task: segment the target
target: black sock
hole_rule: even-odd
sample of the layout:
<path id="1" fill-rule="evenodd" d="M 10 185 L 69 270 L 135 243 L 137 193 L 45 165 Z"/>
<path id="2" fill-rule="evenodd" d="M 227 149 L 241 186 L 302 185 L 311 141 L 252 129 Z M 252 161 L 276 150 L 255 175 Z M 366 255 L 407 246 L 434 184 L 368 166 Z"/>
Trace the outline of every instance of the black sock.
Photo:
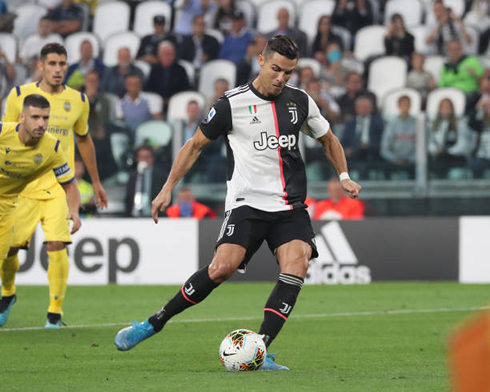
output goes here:
<path id="1" fill-rule="evenodd" d="M 269 346 L 278 334 L 291 312 L 295 304 L 298 295 L 303 285 L 303 279 L 293 275 L 280 273 L 277 283 L 266 303 L 264 311 L 264 319 L 260 328 L 259 334 L 264 335 L 264 341 L 267 347 Z"/>
<path id="2" fill-rule="evenodd" d="M 47 316 L 48 320 L 51 324 L 55 324 L 59 321 L 61 320 L 61 314 L 53 313 L 48 312 Z"/>
<path id="3" fill-rule="evenodd" d="M 149 318 L 149 321 L 153 326 L 156 332 L 159 332 L 170 318 L 190 307 L 204 300 L 219 284 L 212 281 L 209 276 L 208 271 L 208 265 L 191 276 L 184 284 L 176 295 L 158 312 Z"/>
<path id="4" fill-rule="evenodd" d="M 8 307 L 15 296 L 15 294 L 14 294 L 10 296 L 5 296 L 1 297 L 0 302 L 0 313 L 3 313 Z"/>

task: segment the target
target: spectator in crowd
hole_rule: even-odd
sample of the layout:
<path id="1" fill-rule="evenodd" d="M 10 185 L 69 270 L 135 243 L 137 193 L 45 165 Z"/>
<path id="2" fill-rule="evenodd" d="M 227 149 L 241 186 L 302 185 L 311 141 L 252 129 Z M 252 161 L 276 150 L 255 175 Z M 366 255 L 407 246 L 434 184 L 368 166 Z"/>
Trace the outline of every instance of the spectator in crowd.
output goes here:
<path id="1" fill-rule="evenodd" d="M 64 38 L 71 34 L 81 30 L 82 26 L 83 18 L 83 13 L 82 9 L 75 4 L 73 0 L 62 0 L 61 4 L 57 7 L 49 14 L 49 18 L 53 21 L 53 32 L 60 34 Z"/>
<path id="2" fill-rule="evenodd" d="M 369 97 L 359 96 L 355 102 L 356 117 L 347 122 L 344 131 L 342 141 L 347 159 L 356 164 L 362 163 L 362 167 L 368 162 L 379 162 L 380 158 L 380 150 L 381 140 L 384 128 L 383 120 L 377 115 L 373 114 L 372 100 Z"/>
<path id="3" fill-rule="evenodd" d="M 218 7 L 214 22 L 214 28 L 220 31 L 224 34 L 228 34 L 231 30 L 231 22 L 233 13 L 237 10 L 235 0 L 217 0 Z"/>
<path id="4" fill-rule="evenodd" d="M 164 15 L 156 15 L 153 19 L 154 33 L 150 35 L 145 36 L 141 41 L 139 49 L 136 56 L 138 60 L 142 60 L 150 64 L 157 64 L 159 60 L 157 55 L 160 44 L 165 41 L 170 41 L 175 47 L 178 42 L 176 36 L 170 32 L 165 32 L 166 20 Z"/>
<path id="5" fill-rule="evenodd" d="M 314 78 L 307 83 L 305 91 L 308 93 L 315 102 L 319 108 L 322 115 L 326 118 L 328 118 L 331 123 L 335 123 L 338 122 L 340 115 L 340 107 L 334 99 L 328 92 L 325 88 L 322 87 L 322 83 L 318 79 Z"/>
<path id="6" fill-rule="evenodd" d="M 258 75 L 260 68 L 258 61 L 258 55 L 261 54 L 264 49 L 267 42 L 266 37 L 258 33 L 249 44 L 247 50 L 246 54 L 243 60 L 238 64 L 237 69 L 237 77 L 236 84 L 241 85 L 247 83 L 253 79 Z"/>
<path id="7" fill-rule="evenodd" d="M 406 169 L 412 178 L 414 174 L 413 168 L 415 160 L 417 121 L 415 117 L 410 114 L 411 102 L 410 97 L 405 95 L 398 98 L 399 115 L 390 119 L 387 124 L 384 130 L 381 143 L 381 156 L 393 165 L 398 169 Z"/>
<path id="8" fill-rule="evenodd" d="M 427 45 L 430 45 L 429 50 L 431 54 L 445 55 L 446 48 L 450 41 L 455 40 L 461 41 L 462 38 L 465 44 L 471 44 L 472 40 L 470 35 L 468 33 L 462 20 L 457 15 L 452 12 L 451 8 L 445 8 L 443 0 L 435 0 L 433 4 L 433 11 L 435 18 L 434 24 L 427 26 L 428 34 L 425 41 Z"/>
<path id="9" fill-rule="evenodd" d="M 192 100 L 187 103 L 187 118 L 184 122 L 183 131 L 183 143 L 187 142 L 193 135 L 202 118 L 201 110 L 197 101 Z"/>
<path id="10" fill-rule="evenodd" d="M 26 60 L 25 64 L 26 74 L 23 84 L 27 84 L 39 81 L 42 77 L 42 71 L 38 66 L 39 56 L 33 56 Z"/>
<path id="11" fill-rule="evenodd" d="M 83 161 L 80 156 L 76 155 L 75 158 L 75 178 L 77 182 L 77 186 L 80 194 L 80 214 L 91 214 L 96 212 L 97 208 L 96 206 L 93 188 L 91 184 L 83 178 L 85 174 L 85 167 Z"/>
<path id="12" fill-rule="evenodd" d="M 325 67 L 322 67 L 321 75 L 321 79 L 326 82 L 329 87 L 343 87 L 346 76 L 347 78 L 348 71 L 342 64 L 342 55 L 341 46 L 336 42 L 330 42 L 327 47 L 327 50 L 325 58 Z"/>
<path id="13" fill-rule="evenodd" d="M 479 88 L 479 79 L 483 74 L 483 69 L 478 59 L 474 56 L 464 56 L 461 44 L 458 40 L 453 40 L 448 43 L 448 49 L 449 61 L 442 67 L 439 83 L 439 87 L 452 87 L 457 88 L 466 93 L 471 93 L 477 91 Z"/>
<path id="14" fill-rule="evenodd" d="M 65 83 L 69 86 L 76 89 L 81 89 L 84 84 L 85 77 L 89 71 L 95 70 L 101 79 L 105 70 L 105 66 L 101 60 L 93 57 L 93 48 L 91 42 L 88 40 L 83 40 L 80 46 L 80 61 L 69 66 L 65 78 Z"/>
<path id="15" fill-rule="evenodd" d="M 153 65 L 145 88 L 145 91 L 155 92 L 164 98 L 164 107 L 166 107 L 171 96 L 179 92 L 188 90 L 190 85 L 188 76 L 185 69 L 176 61 L 176 54 L 174 45 L 168 41 L 163 41 L 158 48 L 158 57 L 159 63 Z"/>
<path id="16" fill-rule="evenodd" d="M 410 62 L 412 54 L 415 50 L 414 42 L 415 42 L 414 36 L 407 31 L 402 16 L 395 12 L 392 16 L 387 28 L 387 33 L 384 40 L 386 55 L 400 57 L 404 59 L 408 62 Z"/>
<path id="17" fill-rule="evenodd" d="M 315 74 L 311 66 L 305 66 L 297 69 L 299 74 L 298 79 L 298 87 L 302 89 L 306 89 L 309 82 L 315 79 L 316 79 Z"/>
<path id="18" fill-rule="evenodd" d="M 210 109 L 214 102 L 215 102 L 222 96 L 223 96 L 226 91 L 229 90 L 229 83 L 227 79 L 221 78 L 219 78 L 215 80 L 214 85 L 214 91 L 213 96 L 209 97 L 206 101 L 205 106 L 206 111 Z"/>
<path id="19" fill-rule="evenodd" d="M 18 62 L 23 63 L 27 62 L 31 58 L 39 55 L 40 48 L 41 48 L 46 44 L 52 42 L 63 44 L 63 38 L 58 34 L 52 32 L 53 28 L 53 24 L 50 18 L 44 15 L 39 21 L 38 29 L 38 33 L 29 36 L 25 40 L 20 49 Z"/>
<path id="20" fill-rule="evenodd" d="M 117 55 L 118 61 L 117 65 L 105 69 L 101 84 L 101 91 L 114 94 L 122 98 L 126 92 L 125 84 L 126 82 L 126 76 L 130 74 L 137 74 L 143 81 L 144 75 L 140 68 L 133 64 L 130 51 L 128 47 L 120 47 Z"/>
<path id="21" fill-rule="evenodd" d="M 9 61 L 6 55 L 2 50 L 0 45 L 0 100 L 6 97 L 9 93 L 14 84 L 17 74 L 14 64 Z"/>
<path id="22" fill-rule="evenodd" d="M 10 33 L 13 31 L 13 27 L 14 19 L 16 18 L 16 14 L 12 12 L 9 12 L 8 9 L 6 0 L 0 0 L 0 32 L 3 32 Z"/>
<path id="23" fill-rule="evenodd" d="M 127 92 L 121 101 L 121 112 L 122 118 L 120 118 L 132 132 L 135 132 L 138 126 L 143 123 L 150 120 L 162 120 L 163 118 L 162 108 L 154 108 L 145 94 L 142 90 L 142 79 L 140 75 L 129 73 L 125 79 L 125 87 Z"/>
<path id="24" fill-rule="evenodd" d="M 197 16 L 202 16 L 205 22 L 205 25 L 212 26 L 212 22 L 214 21 L 214 17 L 218 7 L 215 2 L 208 0 L 184 0 L 175 2 L 175 8 L 180 10 L 180 18 L 176 21 L 174 31 L 178 34 L 185 36 L 193 34 L 193 25 Z"/>
<path id="25" fill-rule="evenodd" d="M 205 19 L 203 15 L 198 15 L 194 17 L 192 24 L 192 35 L 184 37 L 181 47 L 180 58 L 193 64 L 196 70 L 199 70 L 203 64 L 209 61 L 217 59 L 219 54 L 220 45 L 216 38 L 205 33 L 206 27 Z"/>
<path id="26" fill-rule="evenodd" d="M 149 146 L 143 145 L 138 148 L 135 153 L 136 159 L 136 168 L 130 174 L 126 187 L 125 210 L 126 216 L 151 216 L 151 202 L 159 192 L 161 188 L 161 184 L 165 182 L 168 172 L 155 164 L 155 155 L 153 149 Z"/>
<path id="27" fill-rule="evenodd" d="M 490 32 L 490 28 L 489 26 L 486 30 L 481 33 L 480 37 L 479 46 L 479 51 L 478 49 L 479 54 L 484 56 L 488 54 L 486 53 L 489 52 Z"/>
<path id="28" fill-rule="evenodd" d="M 361 74 L 355 72 L 351 72 L 347 74 L 345 85 L 346 89 L 346 93 L 339 97 L 337 101 L 341 109 L 341 122 L 347 122 L 356 116 L 355 101 L 360 96 L 368 97 L 371 101 L 371 106 L 375 114 L 376 110 L 376 96 L 371 92 L 364 89 L 364 81 Z"/>
<path id="29" fill-rule="evenodd" d="M 315 210 L 314 219 L 319 220 L 333 220 L 356 219 L 361 219 L 364 217 L 365 209 L 365 204 L 361 201 L 357 199 L 352 199 L 346 196 L 344 190 L 338 177 L 333 177 L 328 181 L 327 188 L 327 192 L 330 198 L 326 200 L 317 201 L 315 205 Z"/>
<path id="30" fill-rule="evenodd" d="M 429 92 L 436 87 L 436 83 L 432 74 L 424 70 L 425 55 L 418 53 L 413 53 L 411 62 L 412 68 L 407 77 L 407 87 L 412 88 L 416 90 L 420 93 L 424 103 L 424 107 Z"/>
<path id="31" fill-rule="evenodd" d="M 466 102 L 466 113 L 469 113 L 474 110 L 481 108 L 484 102 L 488 99 L 490 99 L 490 70 L 488 69 L 484 71 L 483 75 L 480 80 L 480 87 L 478 91 L 468 94 Z"/>
<path id="32" fill-rule="evenodd" d="M 487 95 L 483 95 L 476 108 L 471 114 L 470 117 L 469 124 L 471 128 L 476 134 L 476 144 L 473 155 L 469 161 L 469 166 L 473 173 L 474 178 L 482 178 L 486 169 L 490 169 L 490 97 Z"/>
<path id="33" fill-rule="evenodd" d="M 290 16 L 289 12 L 287 8 L 280 8 L 277 13 L 278 28 L 266 34 L 266 39 L 272 38 L 277 35 L 287 35 L 293 38 L 296 42 L 299 48 L 300 57 L 307 57 L 307 38 L 306 34 L 302 31 L 290 25 Z"/>
<path id="34" fill-rule="evenodd" d="M 373 23 L 373 15 L 371 5 L 369 0 L 337 0 L 337 2 L 332 17 L 333 24 L 345 27 L 351 34 L 353 38 L 358 30 Z"/>
<path id="35" fill-rule="evenodd" d="M 312 46 L 312 56 L 316 59 L 321 63 L 323 63 L 327 52 L 327 47 L 331 42 L 335 42 L 339 44 L 343 52 L 344 49 L 343 46 L 342 38 L 338 35 L 333 32 L 331 26 L 331 17 L 326 15 L 322 15 L 319 20 L 317 27 L 317 32 L 314 39 Z"/>
<path id="36" fill-rule="evenodd" d="M 97 8 L 98 2 L 100 0 L 75 0 L 73 1 L 77 4 L 86 4 L 89 8 L 89 12 L 91 17 L 93 17 Z"/>
<path id="37" fill-rule="evenodd" d="M 470 131 L 464 118 L 458 119 L 455 113 L 453 102 L 449 98 L 445 98 L 440 101 L 438 112 L 434 120 L 428 122 L 426 130 L 429 142 L 428 147 L 430 162 L 429 166 L 437 177 L 444 177 L 447 173 L 448 169 L 452 167 L 460 167 L 465 165 L 473 150 L 475 145 L 475 135 Z"/>
<path id="38" fill-rule="evenodd" d="M 166 209 L 166 213 L 169 218 L 182 218 L 186 217 L 200 220 L 205 218 L 216 219 L 216 213 L 212 209 L 205 205 L 196 201 L 194 195 L 190 189 L 186 187 L 182 187 L 178 190 L 177 197 L 177 203 L 172 205 Z"/>
<path id="39" fill-rule="evenodd" d="M 244 16 L 242 10 L 235 10 L 231 16 L 231 29 L 229 33 L 225 35 L 224 41 L 221 47 L 219 57 L 223 59 L 229 60 L 236 64 L 240 63 L 246 54 L 248 45 L 253 40 L 253 33 L 246 28 Z"/>

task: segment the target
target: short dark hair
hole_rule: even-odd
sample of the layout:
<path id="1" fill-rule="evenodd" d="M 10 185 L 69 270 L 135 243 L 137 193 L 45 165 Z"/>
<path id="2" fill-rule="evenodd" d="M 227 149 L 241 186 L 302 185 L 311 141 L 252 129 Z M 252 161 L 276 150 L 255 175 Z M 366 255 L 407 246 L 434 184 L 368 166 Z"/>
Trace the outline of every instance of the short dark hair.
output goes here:
<path id="1" fill-rule="evenodd" d="M 50 104 L 48 100 L 43 96 L 39 94 L 31 94 L 26 96 L 23 102 L 23 109 L 27 108 L 28 107 L 34 107 L 42 109 L 50 108 Z"/>
<path id="2" fill-rule="evenodd" d="M 125 80 L 126 80 L 131 77 L 136 77 L 141 81 L 139 82 L 143 82 L 141 75 L 135 72 L 131 72 L 129 73 L 125 76 Z"/>
<path id="3" fill-rule="evenodd" d="M 59 55 L 63 55 L 67 58 L 67 52 L 64 46 L 58 43 L 48 43 L 43 46 L 40 53 L 40 57 L 41 61 L 44 61 L 48 54 L 54 53 Z"/>
<path id="4" fill-rule="evenodd" d="M 402 101 L 409 101 L 407 102 L 411 103 L 411 100 L 409 96 L 407 95 L 403 95 L 399 97 L 398 101 L 399 105 Z"/>
<path id="5" fill-rule="evenodd" d="M 269 39 L 264 49 L 262 54 L 264 58 L 268 58 L 275 52 L 291 60 L 298 59 L 299 57 L 299 49 L 296 42 L 289 36 L 277 35 Z"/>

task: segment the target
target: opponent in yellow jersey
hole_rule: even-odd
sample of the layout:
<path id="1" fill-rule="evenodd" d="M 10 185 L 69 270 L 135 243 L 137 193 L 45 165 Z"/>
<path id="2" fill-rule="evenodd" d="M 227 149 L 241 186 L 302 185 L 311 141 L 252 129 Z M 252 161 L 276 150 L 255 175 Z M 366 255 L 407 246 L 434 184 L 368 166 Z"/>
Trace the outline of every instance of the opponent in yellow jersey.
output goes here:
<path id="1" fill-rule="evenodd" d="M 41 49 L 39 65 L 42 72 L 42 79 L 38 82 L 13 88 L 8 97 L 4 122 L 17 121 L 25 96 L 34 93 L 44 96 L 50 102 L 51 112 L 47 131 L 61 142 L 59 147 L 67 154 L 70 168 L 74 172 L 74 134 L 76 138 L 79 152 L 91 177 L 97 204 L 100 208 L 107 207 L 107 198 L 99 179 L 93 142 L 88 132 L 89 101 L 85 95 L 62 84 L 68 66 L 66 50 L 61 44 L 49 43 Z M 66 244 L 72 243 L 66 216 L 68 210 L 62 189 L 51 172 L 46 175 L 27 186 L 19 198 L 18 207 L 13 216 L 18 229 L 14 232 L 12 245 L 4 265 L 14 276 L 18 269 L 17 249 L 27 246 L 37 225 L 41 222 L 46 239 L 49 259 L 48 278 L 50 289 L 50 303 L 46 328 L 56 328 L 60 326 L 62 307 L 68 276 L 69 265 Z M 9 291 L 2 285 L 2 298 L 0 302 L 0 316 L 5 306 L 4 296 L 15 294 L 15 284 Z"/>
<path id="2" fill-rule="evenodd" d="M 60 147 L 60 141 L 49 134 L 45 135 L 49 118 L 49 102 L 42 96 L 33 94 L 26 97 L 20 117 L 20 123 L 0 123 L 0 258 L 5 259 L 9 250 L 12 235 L 15 231 L 15 212 L 17 205 L 18 196 L 29 183 L 48 173 L 52 173 L 54 177 L 64 188 L 69 208 L 69 212 L 65 219 L 73 219 L 73 225 L 72 232 L 77 231 L 81 224 L 78 214 L 80 200 L 79 193 L 74 180 L 74 172 L 70 169 L 66 155 Z M 8 258 L 0 266 L 0 278 L 2 282 L 3 298 L 3 308 L 0 313 L 0 327 L 6 322 L 10 309 L 17 299 L 13 291 L 15 275 L 10 267 L 5 265 Z"/>

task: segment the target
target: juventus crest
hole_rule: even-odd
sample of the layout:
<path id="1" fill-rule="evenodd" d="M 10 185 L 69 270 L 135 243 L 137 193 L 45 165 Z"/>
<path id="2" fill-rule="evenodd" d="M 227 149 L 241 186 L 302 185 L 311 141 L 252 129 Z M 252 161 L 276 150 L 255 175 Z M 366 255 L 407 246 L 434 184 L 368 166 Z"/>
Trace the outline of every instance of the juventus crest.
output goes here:
<path id="1" fill-rule="evenodd" d="M 296 124 L 297 124 L 298 120 L 297 107 L 295 106 L 292 106 L 288 107 L 288 110 L 291 115 L 291 123 Z"/>

